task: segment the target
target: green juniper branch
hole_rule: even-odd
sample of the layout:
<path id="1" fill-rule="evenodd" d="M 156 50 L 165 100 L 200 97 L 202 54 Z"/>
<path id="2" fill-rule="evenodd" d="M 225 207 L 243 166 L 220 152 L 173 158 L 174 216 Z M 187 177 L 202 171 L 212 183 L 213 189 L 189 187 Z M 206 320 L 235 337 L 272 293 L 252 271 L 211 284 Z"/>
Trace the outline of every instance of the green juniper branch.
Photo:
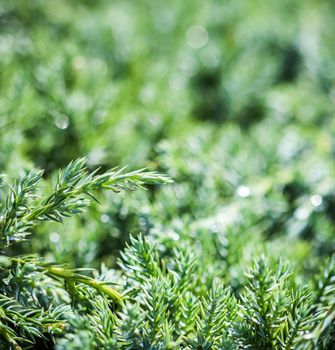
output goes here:
<path id="1" fill-rule="evenodd" d="M 9 257 L 5 255 L 0 255 L 0 275 L 3 279 L 0 283 L 0 344 L 20 349 L 19 343 L 28 344 L 39 338 L 44 338 L 46 334 L 53 335 L 69 326 L 69 321 L 58 319 L 58 315 L 66 316 L 69 296 L 76 299 L 82 304 L 81 308 L 95 300 L 106 308 L 110 300 L 120 305 L 123 299 L 122 295 L 110 286 L 110 282 L 96 279 L 81 273 L 82 269 L 69 269 L 64 266 L 44 262 L 42 258 L 34 256 Z M 82 213 L 90 204 L 92 199 L 97 201 L 94 195 L 94 191 L 105 189 L 118 193 L 123 190 L 132 191 L 150 184 L 165 184 L 171 182 L 169 178 L 156 172 L 150 172 L 142 169 L 126 173 L 125 168 L 116 168 L 99 175 L 98 169 L 90 173 L 87 168 L 85 158 L 81 158 L 70 163 L 64 170 L 60 171 L 53 192 L 48 195 L 38 193 L 39 185 L 42 180 L 43 171 L 33 170 L 15 181 L 13 185 L 8 184 L 9 192 L 3 207 L 0 224 L 0 248 L 7 248 L 10 244 L 24 240 L 29 235 L 32 228 L 41 222 L 50 221 L 62 222 L 65 217 Z M 96 324 L 98 314 L 97 309 L 91 308 L 92 314 L 88 313 L 89 319 Z M 109 320 L 110 314 L 106 320 L 106 330 L 111 328 Z M 4 177 L 1 177 L 1 184 L 4 185 Z M 55 293 L 59 293 L 60 299 L 56 297 Z M 91 294 L 93 289 L 98 295 Z M 20 301 L 30 306 L 20 304 Z M 53 307 L 54 302 L 59 305 Z"/>
<path id="2" fill-rule="evenodd" d="M 76 214 L 82 213 L 91 203 L 90 198 L 96 200 L 93 192 L 99 190 L 105 189 L 119 192 L 123 190 L 128 191 L 133 191 L 146 185 L 151 184 L 163 184 L 171 182 L 169 178 L 156 172 L 150 172 L 143 169 L 130 172 L 125 172 L 125 167 L 119 169 L 115 168 L 102 174 L 97 174 L 98 169 L 89 174 L 84 157 L 70 163 L 64 170 L 59 172 L 54 192 L 47 196 L 37 196 L 37 187 L 42 179 L 43 172 L 34 170 L 30 172 L 15 182 L 14 186 L 9 185 L 10 189 L 0 223 L 0 248 L 4 248 L 10 244 L 19 241 L 24 240 L 30 232 L 31 228 L 41 222 L 50 220 L 55 221 L 62 222 L 64 218 Z"/>

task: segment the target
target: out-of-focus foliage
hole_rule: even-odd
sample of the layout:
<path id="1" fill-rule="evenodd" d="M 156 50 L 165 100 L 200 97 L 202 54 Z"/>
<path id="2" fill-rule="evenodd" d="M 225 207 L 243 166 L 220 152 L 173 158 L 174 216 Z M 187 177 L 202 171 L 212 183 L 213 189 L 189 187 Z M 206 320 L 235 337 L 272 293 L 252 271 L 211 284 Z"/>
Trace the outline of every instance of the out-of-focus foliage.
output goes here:
<path id="1" fill-rule="evenodd" d="M 32 340 L 36 349 L 55 346 L 59 349 L 141 348 L 146 349 L 190 348 L 199 349 L 331 349 L 335 342 L 334 307 L 334 261 L 326 262 L 335 251 L 335 134 L 335 70 L 333 37 L 335 4 L 330 0 L 290 0 L 126 1 L 91 0 L 73 1 L 12 0 L 0 2 L 0 173 L 7 174 L 0 182 L 14 185 L 11 193 L 6 185 L 1 186 L 0 263 L 0 346 L 9 346 L 8 335 L 24 347 Z M 69 218 L 62 224 L 48 221 L 38 225 L 30 220 L 33 209 L 44 208 L 57 183 L 57 170 L 86 155 L 89 171 L 100 167 L 99 174 L 124 164 L 168 174 L 175 182 L 164 187 L 150 186 L 146 192 L 97 194 L 100 206 L 91 206 L 85 215 Z M 115 283 L 126 299 L 123 306 L 113 309 L 106 298 L 91 287 L 99 279 Z M 86 270 L 74 279 L 51 279 L 47 261 L 66 265 L 49 265 L 71 274 L 79 268 L 94 268 L 98 270 L 92 278 Z M 78 205 L 71 202 L 63 209 L 66 215 L 82 210 L 88 198 Z M 53 220 L 64 217 L 51 197 L 56 210 L 48 213 Z M 35 202 L 34 183 L 41 189 L 42 201 Z M 23 238 L 29 228 L 29 240 L 8 245 Z M 130 232 L 135 237 L 126 249 Z M 83 283 L 84 275 L 92 284 Z"/>

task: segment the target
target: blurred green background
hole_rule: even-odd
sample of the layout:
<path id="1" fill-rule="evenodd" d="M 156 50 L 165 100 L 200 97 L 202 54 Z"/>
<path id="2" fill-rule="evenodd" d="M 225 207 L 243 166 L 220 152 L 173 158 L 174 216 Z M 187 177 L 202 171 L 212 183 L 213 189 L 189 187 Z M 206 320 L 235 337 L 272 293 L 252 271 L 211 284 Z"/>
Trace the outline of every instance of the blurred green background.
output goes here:
<path id="1" fill-rule="evenodd" d="M 93 169 L 99 166 L 104 170 L 119 165 L 129 164 L 131 169 L 143 166 L 169 174 L 176 182 L 172 185 L 132 194 L 103 194 L 100 198 L 102 205 L 93 207 L 84 217 L 69 220 L 64 224 L 46 224 L 35 231 L 30 242 L 10 248 L 12 254 L 35 251 L 53 260 L 77 266 L 99 267 L 102 262 L 112 267 L 129 236 L 141 232 L 156 241 L 163 256 L 174 248 L 191 247 L 203 261 L 209 277 L 219 273 L 223 278 L 236 281 L 245 264 L 262 252 L 273 258 L 283 257 L 295 262 L 302 278 L 315 271 L 320 261 L 335 251 L 334 131 L 335 83 L 334 39 L 335 25 L 335 3 L 330 0 L 288 0 L 274 1 L 248 0 L 120 1 L 13 0 L 0 2 L 0 171 L 12 177 L 20 175 L 25 168 L 45 168 L 50 187 L 57 170 L 73 159 L 87 155 L 89 166 Z"/>

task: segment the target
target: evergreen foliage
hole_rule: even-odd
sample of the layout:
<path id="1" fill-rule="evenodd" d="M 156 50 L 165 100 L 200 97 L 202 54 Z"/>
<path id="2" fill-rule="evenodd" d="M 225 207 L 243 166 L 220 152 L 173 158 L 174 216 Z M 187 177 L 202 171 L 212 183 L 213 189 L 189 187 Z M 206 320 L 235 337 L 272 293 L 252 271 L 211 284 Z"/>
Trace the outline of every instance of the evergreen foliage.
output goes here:
<path id="1" fill-rule="evenodd" d="M 111 170 L 98 175 L 98 169 L 92 172 L 88 172 L 85 159 L 81 158 L 70 163 L 63 171 L 59 171 L 54 190 L 50 195 L 39 193 L 37 187 L 42 178 L 43 171 L 32 170 L 14 181 L 14 185 L 7 184 L 8 190 L 2 207 L 1 224 L 1 247 L 4 251 L 1 256 L 0 273 L 2 279 L 0 285 L 0 312 L 1 345 L 20 349 L 20 343 L 24 348 L 35 342 L 39 338 L 43 339 L 62 333 L 72 320 L 79 328 L 88 323 L 97 328 L 95 333 L 90 333 L 85 340 L 88 346 L 103 346 L 107 348 L 116 342 L 108 338 L 113 336 L 114 315 L 111 311 L 109 303 L 123 304 L 123 296 L 111 286 L 111 282 L 90 277 L 85 269 L 74 269 L 48 262 L 41 257 L 30 255 L 11 257 L 6 254 L 6 249 L 11 244 L 23 241 L 33 228 L 40 223 L 49 220 L 62 223 L 64 218 L 81 213 L 91 204 L 89 198 L 97 201 L 92 192 L 103 189 L 107 189 L 117 193 L 123 190 L 133 191 L 144 185 L 170 183 L 170 179 L 156 172 L 148 172 L 143 169 L 126 173 L 124 168 Z M 100 330 L 101 308 L 105 308 L 106 315 L 104 329 Z M 73 312 L 83 313 L 87 316 L 80 323 Z M 100 337 L 99 342 L 95 343 L 95 337 Z M 71 304 L 74 309 L 71 313 Z"/>
<path id="2" fill-rule="evenodd" d="M 67 1 L 11 0 L 0 3 L 0 350 L 194 349 L 199 350 L 333 350 L 335 342 L 335 175 L 334 152 L 335 129 L 334 0 L 282 0 L 278 1 L 214 0 L 129 1 L 125 0 Z M 119 166 L 129 163 L 135 172 Z"/>

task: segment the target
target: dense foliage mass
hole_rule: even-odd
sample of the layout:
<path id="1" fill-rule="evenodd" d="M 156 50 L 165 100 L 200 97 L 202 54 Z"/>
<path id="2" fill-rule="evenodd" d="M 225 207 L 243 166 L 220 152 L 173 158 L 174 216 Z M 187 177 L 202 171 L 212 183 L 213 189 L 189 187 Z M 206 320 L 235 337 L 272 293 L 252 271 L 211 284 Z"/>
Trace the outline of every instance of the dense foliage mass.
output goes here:
<path id="1" fill-rule="evenodd" d="M 332 350 L 335 345 L 335 165 L 335 123 L 334 2 L 330 0 L 309 0 L 253 1 L 241 0 L 73 1 L 14 0 L 0 2 L 0 257 L 0 349 L 28 349 L 83 350 L 108 349 Z"/>

